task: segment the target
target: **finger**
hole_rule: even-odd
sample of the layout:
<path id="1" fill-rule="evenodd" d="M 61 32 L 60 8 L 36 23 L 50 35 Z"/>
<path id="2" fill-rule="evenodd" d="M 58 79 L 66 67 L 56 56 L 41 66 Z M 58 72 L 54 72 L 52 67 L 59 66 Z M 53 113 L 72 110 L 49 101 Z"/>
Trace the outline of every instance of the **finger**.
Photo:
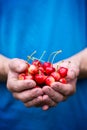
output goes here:
<path id="1" fill-rule="evenodd" d="M 43 101 L 35 105 L 35 107 L 42 107 L 44 105 L 43 102 Z M 42 98 L 42 96 L 38 96 L 38 98 Z"/>
<path id="2" fill-rule="evenodd" d="M 27 107 L 32 107 L 37 105 L 41 103 L 42 103 L 42 97 L 41 96 L 36 98 L 31 101 L 25 103 L 23 104 Z"/>
<path id="3" fill-rule="evenodd" d="M 74 83 L 75 82 L 71 81 L 73 83 L 67 84 L 63 84 L 59 82 L 56 82 L 51 85 L 52 88 L 56 91 L 64 95 L 65 96 L 69 96 L 76 92 L 76 88 Z M 72 84 L 72 85 L 71 86 L 71 84 Z M 66 100 L 66 97 L 65 98 Z"/>
<path id="4" fill-rule="evenodd" d="M 70 80 L 72 80 L 76 78 L 77 78 L 78 74 L 79 76 L 79 70 L 80 72 L 79 68 L 80 67 L 76 64 L 72 62 L 71 61 L 71 65 L 68 67 L 68 71 L 67 76 L 66 78 Z"/>
<path id="5" fill-rule="evenodd" d="M 35 88 L 31 90 L 28 90 L 18 93 L 17 92 L 13 93 L 13 95 L 16 99 L 20 100 L 25 103 L 26 103 L 33 100 L 33 99 L 38 97 L 39 96 L 43 95 L 43 93 L 41 89 L 42 88 Z"/>
<path id="6" fill-rule="evenodd" d="M 42 107 L 42 110 L 47 110 L 51 107 L 53 107 L 57 105 L 57 103 L 51 99 L 48 95 L 43 95 L 43 99 L 42 103 L 41 103 L 35 106 L 38 107 Z"/>
<path id="7" fill-rule="evenodd" d="M 73 79 L 77 78 L 77 75 L 75 70 L 73 69 L 69 69 L 67 75 L 66 80 L 67 78 L 67 81 L 73 80 Z"/>
<path id="8" fill-rule="evenodd" d="M 42 107 L 42 110 L 48 110 L 49 109 L 49 105 L 43 103 L 43 102 L 44 101 L 40 102 L 34 106 L 37 107 Z M 40 97 L 39 95 L 38 99 Z"/>
<path id="9" fill-rule="evenodd" d="M 43 99 L 42 103 L 41 103 L 35 106 L 38 107 L 42 107 L 43 110 L 46 110 L 50 108 L 48 107 L 53 107 L 57 105 L 57 103 L 51 99 L 48 95 L 43 95 Z"/>
<path id="10" fill-rule="evenodd" d="M 16 59 L 12 59 L 9 65 L 9 67 L 12 71 L 20 73 L 27 69 L 28 65 L 27 62 L 21 59 L 14 58 Z"/>
<path id="11" fill-rule="evenodd" d="M 43 92 L 50 97 L 53 101 L 57 103 L 62 101 L 65 100 L 66 97 L 62 94 L 57 91 L 56 92 L 53 88 L 46 86 L 43 87 Z"/>
<path id="12" fill-rule="evenodd" d="M 42 110 L 46 110 L 45 111 L 49 109 L 50 107 L 47 105 L 43 105 L 42 108 Z"/>
<path id="13" fill-rule="evenodd" d="M 36 85 L 35 81 L 31 80 L 12 80 L 8 79 L 7 86 L 8 89 L 13 92 L 20 92 L 24 90 L 27 90 L 35 87 Z"/>
<path id="14" fill-rule="evenodd" d="M 58 102 L 53 101 L 48 95 L 43 95 L 43 101 L 44 105 L 48 105 L 50 107 L 56 106 Z"/>
<path id="15" fill-rule="evenodd" d="M 43 95 L 43 99 L 42 103 L 41 103 L 35 106 L 39 107 L 37 106 L 41 107 L 45 106 L 44 108 L 46 108 L 46 106 L 50 106 L 55 106 L 57 103 L 52 100 L 48 95 Z"/>

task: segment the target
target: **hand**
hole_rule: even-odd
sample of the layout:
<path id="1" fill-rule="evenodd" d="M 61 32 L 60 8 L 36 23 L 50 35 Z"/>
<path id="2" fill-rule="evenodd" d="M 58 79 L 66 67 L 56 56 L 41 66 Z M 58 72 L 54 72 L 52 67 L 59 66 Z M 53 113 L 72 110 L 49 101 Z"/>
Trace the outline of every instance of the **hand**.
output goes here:
<path id="1" fill-rule="evenodd" d="M 30 107 L 40 104 L 42 101 L 42 97 L 43 93 L 41 89 L 42 88 L 35 88 L 36 84 L 33 80 L 19 80 L 18 77 L 19 73 L 25 72 L 23 71 L 27 69 L 27 64 L 24 60 L 18 59 L 12 59 L 9 65 L 9 69 L 7 81 L 7 87 L 12 93 L 15 98 L 23 102 L 25 106 Z"/>
<path id="2" fill-rule="evenodd" d="M 63 84 L 59 82 L 55 82 L 50 86 L 52 87 L 46 86 L 45 85 L 42 89 L 44 93 L 43 100 L 44 104 L 42 108 L 43 110 L 47 110 L 49 107 L 53 107 L 55 106 L 60 102 L 65 100 L 70 96 L 76 92 L 76 87 L 77 77 L 79 74 L 79 65 L 75 63 L 77 62 L 72 60 L 71 61 L 67 60 L 66 60 L 63 62 L 59 63 L 60 66 L 67 67 L 68 69 L 68 73 L 66 78 L 67 80 L 67 84 Z M 56 67 L 57 65 L 58 64 L 53 65 Z"/>

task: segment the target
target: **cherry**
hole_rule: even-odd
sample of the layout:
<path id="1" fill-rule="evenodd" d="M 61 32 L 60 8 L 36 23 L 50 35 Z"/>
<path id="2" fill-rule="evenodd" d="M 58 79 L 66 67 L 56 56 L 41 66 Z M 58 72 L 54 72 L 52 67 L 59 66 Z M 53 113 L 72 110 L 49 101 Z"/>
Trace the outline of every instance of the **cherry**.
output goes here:
<path id="1" fill-rule="evenodd" d="M 45 71 L 43 67 L 41 66 L 38 68 L 40 70 L 38 71 L 44 73 Z"/>
<path id="2" fill-rule="evenodd" d="M 26 75 L 25 74 L 25 79 L 34 80 L 34 76 L 30 74 Z"/>
<path id="3" fill-rule="evenodd" d="M 29 68 L 28 67 L 28 71 L 30 74 L 34 74 L 38 73 L 38 67 L 34 65 L 31 64 Z"/>
<path id="4" fill-rule="evenodd" d="M 46 67 L 51 67 L 53 65 L 49 62 L 44 62 L 43 64 L 43 68 L 46 69 Z"/>
<path id="5" fill-rule="evenodd" d="M 28 75 L 28 68 L 24 71 L 25 75 Z"/>
<path id="6" fill-rule="evenodd" d="M 64 84 L 68 83 L 67 82 L 65 78 L 60 78 L 59 82 L 60 82 Z"/>
<path id="7" fill-rule="evenodd" d="M 35 60 L 31 63 L 36 66 L 41 66 L 41 62 L 39 60 Z"/>
<path id="8" fill-rule="evenodd" d="M 21 80 L 25 80 L 25 73 L 21 73 L 20 75 L 19 73 L 18 79 Z"/>
<path id="9" fill-rule="evenodd" d="M 36 74 L 35 76 L 35 80 L 37 84 L 41 84 L 45 83 L 46 76 L 43 74 Z"/>
<path id="10" fill-rule="evenodd" d="M 67 76 L 68 68 L 62 67 L 61 66 L 58 70 L 58 72 L 61 76 L 62 77 L 66 77 Z"/>
<path id="11" fill-rule="evenodd" d="M 30 67 L 30 65 L 31 64 L 27 63 L 28 67 Z"/>
<path id="12" fill-rule="evenodd" d="M 52 76 L 48 76 L 45 81 L 45 84 L 49 86 L 54 82 L 55 82 L 55 80 Z"/>
<path id="13" fill-rule="evenodd" d="M 54 76 L 55 81 L 59 81 L 59 80 L 61 77 L 59 73 L 55 71 L 56 72 L 52 72 L 51 75 L 53 78 Z"/>
<path id="14" fill-rule="evenodd" d="M 51 66 L 49 68 L 49 66 L 45 68 L 45 72 L 48 76 L 49 75 L 56 70 L 55 69 L 55 68 Z"/>

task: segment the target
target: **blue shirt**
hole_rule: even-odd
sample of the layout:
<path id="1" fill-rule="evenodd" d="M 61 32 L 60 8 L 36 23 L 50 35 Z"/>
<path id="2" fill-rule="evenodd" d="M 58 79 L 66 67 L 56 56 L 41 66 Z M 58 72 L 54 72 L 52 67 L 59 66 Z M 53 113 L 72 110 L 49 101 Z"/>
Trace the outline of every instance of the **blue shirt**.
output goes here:
<path id="1" fill-rule="evenodd" d="M 1 0 L 0 3 L 0 53 L 10 58 L 16 58 L 14 57 L 20 58 L 26 60 L 28 55 L 29 55 L 35 50 L 38 52 L 34 55 L 38 58 L 40 57 L 44 50 L 46 50 L 46 54 L 44 55 L 43 60 L 47 61 L 50 54 L 54 51 L 62 49 L 60 50 L 64 51 L 55 58 L 54 62 L 67 58 L 75 54 L 83 49 L 87 46 L 86 39 L 86 30 L 85 32 L 86 24 L 85 19 L 86 15 L 85 6 L 85 0 Z M 76 93 L 67 100 L 59 104 L 55 107 L 48 110 L 49 111 L 44 111 L 40 108 L 36 108 L 34 107 L 30 108 L 26 108 L 22 102 L 15 99 L 12 95 L 7 89 L 4 83 L 0 83 L 0 102 L 1 100 L 0 107 L 0 129 L 3 130 L 60 130 L 87 130 L 87 80 L 86 79 L 78 81 L 77 85 L 77 89 Z"/>

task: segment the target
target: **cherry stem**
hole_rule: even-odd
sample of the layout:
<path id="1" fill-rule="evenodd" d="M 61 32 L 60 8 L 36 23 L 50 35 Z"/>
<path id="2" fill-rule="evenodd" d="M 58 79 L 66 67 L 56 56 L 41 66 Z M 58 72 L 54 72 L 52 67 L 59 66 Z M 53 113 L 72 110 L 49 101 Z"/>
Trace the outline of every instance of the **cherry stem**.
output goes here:
<path id="1" fill-rule="evenodd" d="M 37 60 L 42 62 L 46 62 L 43 60 L 39 60 L 38 58 L 34 57 L 30 58 L 33 60 Z"/>
<path id="2" fill-rule="evenodd" d="M 58 70 L 59 66 L 57 63 L 56 72 Z"/>
<path id="3" fill-rule="evenodd" d="M 47 51 L 44 51 L 39 59 L 35 57 L 31 57 L 37 52 L 35 50 L 29 57 L 28 55 L 28 60 L 30 60 L 31 58 L 32 61 L 37 60 L 42 62 L 46 62 L 42 60 L 42 58 L 46 52 Z"/>
<path id="4" fill-rule="evenodd" d="M 53 52 L 52 52 L 49 57 L 48 59 L 48 63 L 49 62 L 52 55 L 57 53 L 57 51 Z"/>
<path id="5" fill-rule="evenodd" d="M 56 56 L 57 55 L 63 51 L 61 50 L 57 51 L 56 51 L 55 55 L 54 55 L 51 63 L 53 64 L 54 60 Z"/>
<path id="6" fill-rule="evenodd" d="M 64 60 L 63 60 L 57 64 L 56 70 L 58 70 L 60 66 L 60 64 L 64 62 Z"/>
<path id="7" fill-rule="evenodd" d="M 47 51 L 44 51 L 39 59 L 40 62 L 42 58 L 46 52 Z"/>
<path id="8" fill-rule="evenodd" d="M 27 56 L 28 60 L 30 60 L 31 59 L 32 61 L 32 56 L 36 53 L 36 49 L 30 56 Z"/>

